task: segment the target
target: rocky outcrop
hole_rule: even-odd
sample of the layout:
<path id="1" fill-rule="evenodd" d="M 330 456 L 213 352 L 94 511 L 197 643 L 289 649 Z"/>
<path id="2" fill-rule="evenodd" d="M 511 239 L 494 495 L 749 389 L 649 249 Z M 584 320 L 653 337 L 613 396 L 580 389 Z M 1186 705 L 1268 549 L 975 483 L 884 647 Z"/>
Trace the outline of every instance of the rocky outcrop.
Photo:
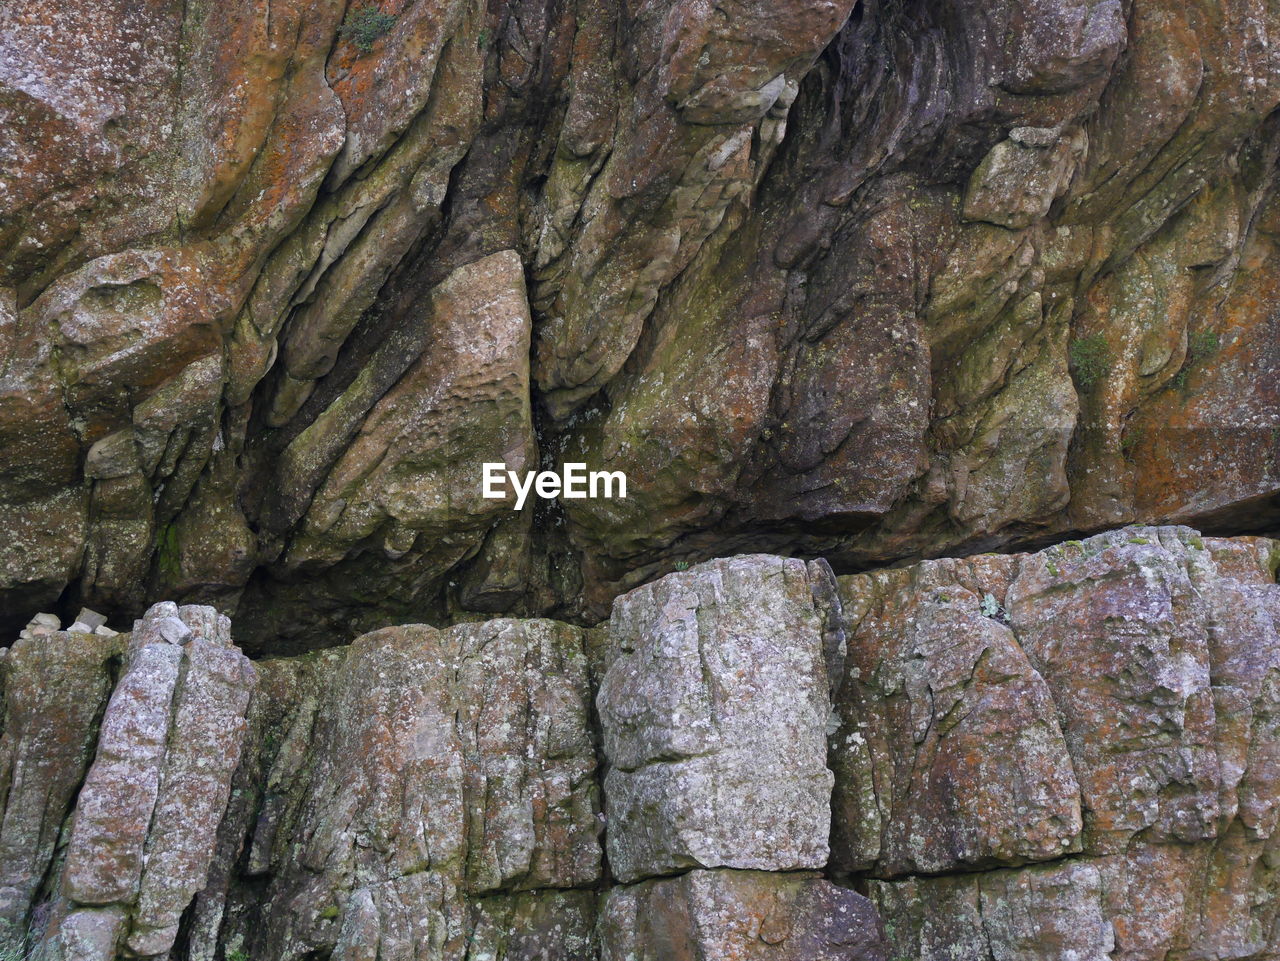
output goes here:
<path id="1" fill-rule="evenodd" d="M 996 957 L 1237 961 L 1280 951 L 1276 824 L 1280 808 L 1280 543 L 1262 538 L 1210 538 L 1183 527 L 1134 527 L 1021 555 L 984 555 L 835 578 L 825 563 L 747 554 L 673 573 L 619 598 L 607 626 L 591 631 L 543 618 L 397 627 L 365 634 L 349 646 L 249 663 L 230 641 L 228 621 L 209 608 L 156 604 L 127 636 L 63 632 L 23 637 L 5 656 L 1 794 L 6 948 L 84 960 L 167 956 L 175 961 L 350 959 L 613 961 L 691 957 L 801 961 Z"/>
<path id="2" fill-rule="evenodd" d="M 80 787 L 52 919 L 44 938 L 51 957 L 113 959 L 118 947 L 140 956 L 166 955 L 177 938 L 179 921 L 193 894 L 204 886 L 212 855 L 213 840 L 228 799 L 231 777 L 239 761 L 246 711 L 254 680 L 254 669 L 231 641 L 229 620 L 209 608 L 183 607 L 167 602 L 153 606 L 130 634 L 123 671 L 102 718 L 94 761 Z"/>
<path id="3" fill-rule="evenodd" d="M 400 622 L 447 623 L 456 612 L 601 621 L 614 597 L 680 565 L 754 549 L 828 557 L 838 570 L 1049 540 L 1136 522 L 1190 522 L 1214 533 L 1257 532 L 1278 522 L 1276 295 L 1277 14 L 1268 4 L 1126 0 L 846 0 L 618 5 L 600 0 L 285 4 L 14 0 L 0 14 L 0 421 L 0 621 L 15 629 L 39 609 L 82 603 L 131 619 L 158 596 L 218 606 L 254 654 L 295 654 Z M 496 458 L 515 470 L 576 460 L 630 476 L 627 500 L 557 500 L 516 513 L 479 495 L 481 463 Z"/>
<path id="4" fill-rule="evenodd" d="M 1007 958 L 1226 961 L 1280 957 L 1274 824 L 1280 810 L 1280 588 L 1280 347 L 1280 4 L 1259 0 L 102 0 L 0 3 L 0 617 L 0 836 L 0 961 L 597 961 Z M 485 463 L 522 473 L 574 464 L 627 475 L 625 498 L 484 496 Z"/>
<path id="5" fill-rule="evenodd" d="M 380 957 L 589 961 L 695 956 L 773 961 L 961 957 L 1232 960 L 1269 957 L 1280 948 L 1280 881 L 1275 874 L 1280 746 L 1280 544 L 1258 537 L 1205 537 L 1186 527 L 1131 527 L 1027 554 L 981 555 L 835 578 L 825 563 L 747 554 L 673 573 L 618 599 L 608 625 L 594 632 L 541 618 L 388 628 L 318 653 L 248 662 L 230 641 L 228 620 L 210 609 L 157 603 L 128 635 L 29 632 L 4 655 L 4 727 L 0 734 L 5 949 L 87 960 L 166 956 L 181 961 Z"/>
<path id="6" fill-rule="evenodd" d="M 607 896 L 600 926 L 601 961 L 657 961 L 669 958 L 696 957 L 716 961 L 800 961 L 828 961 L 883 958 L 882 933 L 873 908 L 864 897 L 813 876 L 729 870 L 694 870 L 673 878 L 663 878 L 613 889 Z"/>
<path id="7" fill-rule="evenodd" d="M 710 562 L 687 573 L 675 573 L 617 599 L 609 626 L 604 672 L 597 700 L 608 770 L 604 780 L 610 869 L 620 883 L 605 896 L 600 928 L 601 958 L 610 961 L 690 957 L 795 960 L 884 958 L 882 932 L 867 899 L 800 870 L 827 864 L 832 776 L 825 763 L 830 700 L 819 599 L 827 600 L 832 575 L 824 563 L 755 555 Z"/>
<path id="8" fill-rule="evenodd" d="M 908 569 L 840 579 L 849 634 L 849 667 L 835 706 L 842 723 L 831 744 L 836 779 L 833 860 L 843 870 L 866 874 L 898 957 L 927 958 L 943 953 L 1040 958 L 1262 958 L 1275 951 L 1280 890 L 1275 874 L 1278 684 L 1280 680 L 1280 553 L 1274 540 L 1203 538 L 1188 528 L 1132 528 L 1032 554 L 937 561 Z"/>

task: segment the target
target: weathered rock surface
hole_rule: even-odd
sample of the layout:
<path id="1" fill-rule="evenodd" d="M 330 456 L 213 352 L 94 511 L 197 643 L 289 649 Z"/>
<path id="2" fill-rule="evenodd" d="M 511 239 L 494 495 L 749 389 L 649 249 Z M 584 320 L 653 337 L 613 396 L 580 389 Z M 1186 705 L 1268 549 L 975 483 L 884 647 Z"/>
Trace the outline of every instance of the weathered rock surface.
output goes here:
<path id="1" fill-rule="evenodd" d="M 7 652 L 0 664 L 4 696 L 3 725 L 0 729 L 0 911 L 0 948 L 9 952 L 18 947 L 13 939 L 27 926 L 30 911 L 53 862 L 56 843 L 93 756 L 102 714 L 113 684 L 113 663 L 124 651 L 119 638 L 82 633 L 60 632 L 42 636 L 21 637 Z"/>
<path id="2" fill-rule="evenodd" d="M 581 958 L 594 948 L 595 893 L 587 890 L 602 879 L 596 760 L 588 723 L 590 696 L 580 630 L 550 621 L 497 620 L 440 630 L 422 625 L 375 631 L 350 646 L 307 657 L 259 662 L 262 681 L 250 715 L 246 754 L 220 835 L 210 881 L 193 908 L 191 958 L 214 959 L 219 943 L 257 957 L 300 958 L 318 950 L 342 958 Z"/>
<path id="3" fill-rule="evenodd" d="M 172 960 L 653 961 L 687 957 L 773 961 L 984 958 L 1259 961 L 1280 952 L 1280 886 L 1276 828 L 1280 808 L 1280 543 L 1263 538 L 1207 538 L 1186 527 L 1132 527 L 1022 555 L 985 555 L 836 578 L 825 564 L 756 554 L 719 560 L 669 575 L 619 598 L 609 624 L 591 631 L 544 619 L 405 626 L 368 633 L 351 645 L 250 664 L 231 642 L 228 621 L 210 608 L 156 604 L 128 636 L 33 632 L 3 654 L 0 811 L 6 950 L 36 948 L 55 960 L 167 957 Z"/>
<path id="4" fill-rule="evenodd" d="M 265 942 L 253 950 L 280 957 L 298 957 L 310 950 L 334 949 L 340 957 L 382 942 L 426 940 L 441 950 L 465 931 L 466 894 L 593 885 L 601 873 L 594 753 L 587 729 L 588 693 L 581 640 L 576 629 L 546 621 L 498 621 L 439 630 L 424 626 L 389 629 L 362 637 L 350 649 L 309 733 L 307 776 L 286 834 L 275 825 Z"/>
<path id="5" fill-rule="evenodd" d="M 709 562 L 685 573 L 674 573 L 619 598 L 615 605 L 598 701 L 604 752 L 611 765 L 605 779 L 610 867 L 619 880 L 630 881 L 692 867 L 729 867 L 781 871 L 822 867 L 827 860 L 832 776 L 826 766 L 826 726 L 830 711 L 820 623 L 806 563 L 798 560 L 756 555 Z"/>
<path id="6" fill-rule="evenodd" d="M 153 606 L 131 633 L 122 674 L 103 715 L 94 761 L 79 790 L 47 944 L 54 956 L 112 959 L 120 948 L 141 956 L 166 955 L 176 940 L 181 915 L 207 878 L 217 827 L 225 809 L 246 726 L 244 718 L 256 676 L 251 664 L 231 641 L 229 620 L 213 609 L 164 603 Z M 94 931 L 92 954 L 78 943 Z"/>
<path id="7" fill-rule="evenodd" d="M 971 559 L 935 561 L 911 568 L 841 579 L 841 601 L 849 625 L 846 670 L 833 707 L 842 725 L 831 739 L 831 763 L 836 775 L 833 863 L 845 870 L 897 874 L 929 874 L 1055 858 L 1080 849 L 1081 794 L 1050 690 L 996 610 L 983 616 L 984 597 L 1008 578 L 1009 558 L 989 556 Z"/>
<path id="8" fill-rule="evenodd" d="M 872 961 L 885 958 L 881 926 L 870 903 L 863 896 L 811 875 L 728 870 L 694 870 L 673 878 L 662 878 L 614 888 L 607 894 L 600 924 L 601 961 L 661 961 L 678 958 L 697 958 L 715 961 Z"/>
<path id="9" fill-rule="evenodd" d="M 0 624 L 16 629 L 40 608 L 86 603 L 123 620 L 159 596 L 218 606 L 253 653 L 296 653 L 403 621 L 445 623 L 455 611 L 600 621 L 615 596 L 679 565 L 743 551 L 806 552 L 846 569 L 1032 542 L 1138 522 L 1188 522 L 1213 533 L 1259 532 L 1280 522 L 1280 340 L 1270 305 L 1280 294 L 1275 170 L 1280 152 L 1280 13 L 1263 0 L 980 0 L 745 0 L 713 8 L 702 2 L 384 0 L 368 38 L 353 28 L 367 4 L 86 0 L 11 0 L 0 13 L 0 521 Z M 523 467 L 572 460 L 629 474 L 628 499 L 551 502 L 517 514 L 479 495 L 481 462 Z"/>
<path id="10" fill-rule="evenodd" d="M 848 635 L 848 668 L 835 705 L 843 723 L 831 741 L 836 776 L 833 865 L 879 878 L 870 885 L 897 957 L 1160 958 L 1264 958 L 1280 950 L 1280 881 L 1275 874 L 1280 693 L 1280 546 L 1271 540 L 1203 538 L 1190 529 L 1137 527 L 1067 543 L 1033 554 L 927 562 L 914 568 L 840 579 Z"/>

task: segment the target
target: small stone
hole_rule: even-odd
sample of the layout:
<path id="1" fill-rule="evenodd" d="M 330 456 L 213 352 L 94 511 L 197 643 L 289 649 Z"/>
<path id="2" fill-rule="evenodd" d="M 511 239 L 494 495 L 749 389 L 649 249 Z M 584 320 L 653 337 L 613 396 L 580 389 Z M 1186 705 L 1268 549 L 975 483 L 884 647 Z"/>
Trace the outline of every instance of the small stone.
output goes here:
<path id="1" fill-rule="evenodd" d="M 76 621 L 87 626 L 90 631 L 106 624 L 107 620 L 106 616 L 87 608 L 82 608 L 77 616 Z"/>
<path id="2" fill-rule="evenodd" d="M 1010 130 L 1009 139 L 1024 146 L 1046 148 L 1052 146 L 1059 138 L 1062 131 L 1058 128 L 1018 127 Z"/>
<path id="3" fill-rule="evenodd" d="M 185 643 L 192 635 L 191 629 L 177 617 L 167 617 L 160 620 L 157 625 L 157 631 L 162 638 L 171 643 L 181 645 Z"/>

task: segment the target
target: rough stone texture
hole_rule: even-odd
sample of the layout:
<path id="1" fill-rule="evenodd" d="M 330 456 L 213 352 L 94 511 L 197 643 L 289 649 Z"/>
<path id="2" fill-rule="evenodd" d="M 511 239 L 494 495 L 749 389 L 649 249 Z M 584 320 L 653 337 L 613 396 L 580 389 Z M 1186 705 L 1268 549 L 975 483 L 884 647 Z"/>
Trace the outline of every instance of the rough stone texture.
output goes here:
<path id="1" fill-rule="evenodd" d="M 662 961 L 679 958 L 697 958 L 709 961 L 877 961 L 886 957 L 879 920 L 867 898 L 812 875 L 728 870 L 694 870 L 674 878 L 662 878 L 614 888 L 607 894 L 600 924 L 601 961 Z"/>
<path id="2" fill-rule="evenodd" d="M 6 923 L 0 930 L 0 950 L 15 950 L 15 937 L 26 927 L 32 906 L 53 863 L 55 846 L 92 759 L 102 715 L 112 686 L 113 661 L 123 652 L 122 640 L 85 633 L 60 632 L 17 640 L 0 664 L 4 706 L 0 740 L 0 918 Z"/>
<path id="3" fill-rule="evenodd" d="M 663 961 L 685 958 L 776 961 L 1015 959 L 1054 961 L 1264 961 L 1280 954 L 1280 850 L 1280 542 L 1259 537 L 1207 538 L 1186 527 L 1131 527 L 1027 554 L 954 558 L 836 578 L 826 564 L 757 554 L 707 562 L 620 596 L 609 624 L 591 631 L 543 618 L 384 628 L 345 646 L 249 664 L 214 609 L 158 603 L 127 637 L 58 631 L 47 614 L 0 657 L 0 770 L 6 951 L 36 948 L 47 961 L 105 961 L 133 957 L 191 961 Z"/>
<path id="4" fill-rule="evenodd" d="M 897 874 L 929 874 L 1046 859 L 1081 850 L 1081 794 L 1050 691 L 1005 622 L 982 614 L 984 595 L 1007 584 L 1009 559 L 1002 556 L 928 562 L 916 567 L 842 579 L 841 598 L 849 627 L 846 672 L 833 706 L 841 725 L 831 739 L 831 763 L 836 776 L 833 863 L 843 870 Z"/>
<path id="5" fill-rule="evenodd" d="M 1275 874 L 1280 696 L 1280 543 L 1260 538 L 1203 538 L 1191 529 L 1134 527 L 1021 555 L 927 562 L 913 568 L 840 579 L 848 638 L 848 667 L 835 706 L 843 722 L 831 741 L 836 776 L 833 865 L 879 878 L 870 885 L 897 958 L 974 957 L 1167 959 L 1268 958 L 1280 950 L 1280 879 Z"/>
<path id="6" fill-rule="evenodd" d="M 1280 369 L 1277 166 L 1280 155 L 1280 12 L 1268 0 L 635 0 L 380 0 L 390 29 L 363 46 L 341 25 L 365 3 L 241 0 L 10 0 L 0 12 L 0 522 L 0 627 L 14 631 L 39 609 L 84 603 L 124 620 L 159 596 L 219 606 L 253 654 L 298 653 L 397 622 L 445 623 L 456 612 L 601 621 L 614 597 L 678 566 L 745 551 L 805 552 L 845 569 L 1050 540 L 1135 523 L 1191 523 L 1211 533 L 1259 532 L 1280 522 Z M 480 463 L 496 458 L 515 468 L 573 460 L 629 474 L 627 501 L 563 501 L 512 512 L 478 496 Z"/>
<path id="7" fill-rule="evenodd" d="M 165 955 L 175 942 L 182 913 L 206 881 L 219 822 L 226 807 L 246 725 L 245 714 L 255 681 L 255 670 L 231 641 L 229 621 L 213 609 L 164 603 L 153 606 L 130 634 L 124 670 L 102 718 L 96 756 L 79 791 L 49 942 L 66 956 L 78 956 L 70 943 L 128 908 L 128 918 L 117 923 L 128 950 L 142 956 Z M 95 956 L 107 961 L 116 955 L 115 941 Z M 116 914 L 97 908 L 115 906 Z"/>
<path id="8" fill-rule="evenodd" d="M 422 625 L 388 629 L 361 637 L 350 649 L 313 659 L 264 663 L 264 678 L 278 700 L 258 703 L 253 716 L 255 752 L 241 782 L 245 791 L 220 842 L 219 883 L 197 904 L 197 922 L 211 943 L 239 945 L 254 958 L 298 958 L 318 949 L 342 958 L 462 958 L 472 935 L 518 958 L 538 945 L 576 957 L 575 938 L 589 944 L 595 908 L 590 901 L 545 890 L 594 885 L 602 876 L 595 758 L 588 727 L 589 693 L 580 630 L 549 621 L 498 620 L 440 630 Z M 551 946 L 549 932 L 559 925 L 566 931 L 564 943 Z"/>
<path id="9" fill-rule="evenodd" d="M 318 949 L 335 958 L 403 957 L 435 961 L 585 961 L 596 958 L 596 887 L 603 879 L 600 810 L 583 631 L 548 620 L 469 622 L 444 631 L 421 625 L 368 634 L 349 647 L 251 665 L 231 643 L 227 619 L 211 609 L 165 603 L 154 606 L 128 636 L 57 633 L 24 639 L 4 655 L 3 819 L 6 949 L 33 943 L 54 961 L 108 961 L 121 956 L 217 961 L 238 951 L 256 959 L 299 959 Z M 124 666 L 109 699 L 111 662 L 127 648 Z M 60 830 L 67 849 L 54 857 Z"/>
<path id="10" fill-rule="evenodd" d="M 597 703 L 603 734 L 603 750 L 611 765 L 605 778 L 609 832 L 607 838 L 611 870 L 621 881 L 629 881 L 691 867 L 737 867 L 779 871 L 821 867 L 827 861 L 832 777 L 826 766 L 825 730 L 830 710 L 821 632 L 808 570 L 803 561 L 756 555 L 705 563 L 685 573 L 674 573 L 618 599 L 609 627 L 609 645 Z"/>

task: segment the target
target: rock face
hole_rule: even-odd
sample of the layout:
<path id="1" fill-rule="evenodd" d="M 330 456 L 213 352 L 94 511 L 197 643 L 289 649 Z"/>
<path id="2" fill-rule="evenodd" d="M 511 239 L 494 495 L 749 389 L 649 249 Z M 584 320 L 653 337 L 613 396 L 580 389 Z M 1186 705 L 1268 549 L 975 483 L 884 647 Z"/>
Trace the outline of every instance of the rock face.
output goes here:
<path id="1" fill-rule="evenodd" d="M 5 923 L 0 948 L 14 951 L 16 932 L 24 925 L 53 858 L 58 838 L 94 754 L 99 722 L 112 687 L 112 661 L 123 653 L 119 639 L 79 633 L 58 633 L 45 636 L 21 638 L 7 651 L 2 663 L 4 698 L 3 726 L 0 730 L 0 797 L 3 801 L 3 818 L 0 822 L 0 917 Z"/>
<path id="2" fill-rule="evenodd" d="M 697 957 L 713 961 L 750 961 L 775 959 L 817 961 L 883 958 L 880 925 L 869 902 L 859 895 L 815 877 L 798 874 L 779 875 L 748 871 L 722 870 L 694 870 L 674 878 L 663 878 L 613 889 L 607 896 L 601 922 L 601 961 L 659 961 L 671 958 Z"/>
<path id="3" fill-rule="evenodd" d="M 609 624 L 593 632 L 544 618 L 390 627 L 318 653 L 248 662 L 231 641 L 228 621 L 211 608 L 156 604 L 127 636 L 64 632 L 23 637 L 3 658 L 4 727 L 0 734 L 5 949 L 86 961 L 164 957 L 177 961 L 407 958 L 416 961 L 715 961 L 927 961 L 960 957 L 1137 961 L 1266 959 L 1280 951 L 1280 788 L 1280 541 L 1205 537 L 1186 527 L 1133 527 L 1020 555 L 984 555 L 835 578 L 826 564 L 757 554 L 716 560 L 662 578 L 617 599 Z"/>
<path id="4" fill-rule="evenodd" d="M 80 788 L 47 942 L 53 957 L 111 959 L 120 946 L 140 956 L 166 955 L 176 940 L 180 918 L 195 892 L 204 886 L 218 824 L 227 804 L 232 776 L 239 759 L 247 709 L 255 677 L 251 664 L 231 642 L 229 621 L 209 608 L 183 607 L 167 602 L 153 606 L 130 634 L 123 672 L 102 717 L 95 759 Z"/>
<path id="5" fill-rule="evenodd" d="M 1280 956 L 1280 652 L 1276 541 L 1280 508 L 1280 3 L 1254 0 L 3 0 L 0 20 L 0 635 L 0 812 L 0 961 L 835 961 L 1273 961 Z M 520 475 L 577 465 L 626 475 L 626 497 L 485 496 L 486 463 Z"/>
<path id="6" fill-rule="evenodd" d="M 1132 528 L 1027 554 L 929 562 L 913 568 L 840 579 L 849 646 L 848 668 L 836 704 L 842 727 L 831 739 L 835 778 L 833 864 L 866 876 L 898 958 L 929 958 L 946 955 L 1045 958 L 1263 958 L 1277 951 L 1280 881 L 1275 874 L 1280 676 L 1280 551 L 1273 540 L 1203 538 L 1188 528 Z"/>
<path id="7" fill-rule="evenodd" d="M 1275 328 L 1278 134 L 1280 14 L 1261 0 L 1185 3 L 1168 0 L 838 0 L 646 3 L 386 0 L 378 5 L 12 0 L 0 14 L 0 519 L 0 626 L 16 628 L 38 609 L 80 602 L 131 619 L 158 596 L 218 606 L 254 654 L 295 654 L 392 624 L 478 614 L 600 621 L 614 597 L 680 565 L 756 549 L 826 557 L 840 569 L 1030 543 L 1137 522 L 1193 522 L 1210 533 L 1257 532 L 1280 521 L 1280 339 Z M 553 500 L 517 513 L 479 494 L 484 461 L 515 469 L 573 461 L 628 473 L 627 500 Z"/>

